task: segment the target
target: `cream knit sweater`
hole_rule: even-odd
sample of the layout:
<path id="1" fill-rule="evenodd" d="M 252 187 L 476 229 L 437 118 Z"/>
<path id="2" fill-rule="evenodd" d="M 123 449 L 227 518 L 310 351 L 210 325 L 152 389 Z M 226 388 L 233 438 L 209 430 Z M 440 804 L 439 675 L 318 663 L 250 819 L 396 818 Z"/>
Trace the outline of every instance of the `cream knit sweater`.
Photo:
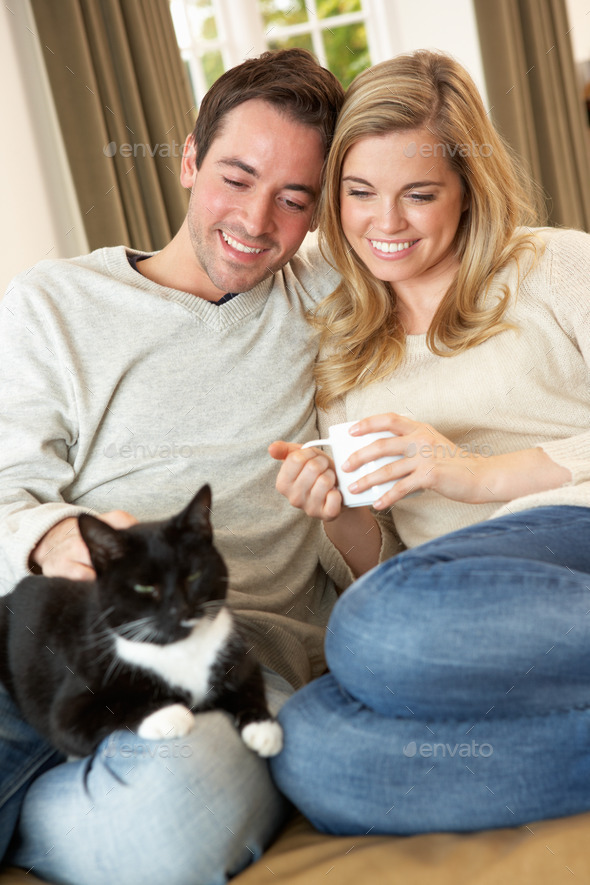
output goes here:
<path id="1" fill-rule="evenodd" d="M 507 317 L 517 328 L 496 335 L 483 344 L 451 357 L 437 357 L 427 347 L 425 335 L 408 336 L 405 361 L 385 380 L 354 390 L 320 417 L 322 436 L 328 425 L 393 411 L 436 428 L 458 446 L 457 458 L 465 450 L 490 456 L 539 446 L 556 462 L 571 471 L 572 481 L 559 489 L 512 500 L 480 504 L 459 503 L 428 490 L 398 502 L 384 521 L 392 519 L 403 546 L 410 548 L 473 523 L 525 509 L 555 504 L 590 506 L 590 234 L 575 231 L 537 228 L 536 235 L 545 246 L 542 256 L 531 269 L 531 257 L 520 259 L 520 286 L 516 264 L 505 269 L 495 280 L 489 295 L 491 299 L 500 284 L 507 284 L 513 295 Z M 332 572 L 340 586 L 350 583 L 351 575 L 342 563 Z M 402 549 L 393 535 L 382 552 L 382 559 Z"/>
<path id="2" fill-rule="evenodd" d="M 332 583 L 318 564 L 320 526 L 289 505 L 274 487 L 279 465 L 268 456 L 267 445 L 275 439 L 306 441 L 317 435 L 312 371 L 318 348 L 306 315 L 333 288 L 335 278 L 321 261 L 312 239 L 281 272 L 219 307 L 188 293 L 159 286 L 132 269 L 124 247 L 106 248 L 76 259 L 44 262 L 13 280 L 0 309 L 0 593 L 7 593 L 26 572 L 29 555 L 40 538 L 58 521 L 83 511 L 126 510 L 141 520 L 161 519 L 181 510 L 205 481 L 212 486 L 214 539 L 228 563 L 231 604 L 242 618 L 259 658 L 297 686 L 323 671 L 323 633 L 336 594 Z"/>

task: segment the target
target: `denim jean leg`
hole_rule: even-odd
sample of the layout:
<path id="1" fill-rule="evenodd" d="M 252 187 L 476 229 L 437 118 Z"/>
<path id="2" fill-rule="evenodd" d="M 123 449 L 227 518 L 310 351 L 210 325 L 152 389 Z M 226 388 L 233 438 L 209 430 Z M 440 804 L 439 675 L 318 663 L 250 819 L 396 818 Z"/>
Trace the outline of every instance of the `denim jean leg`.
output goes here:
<path id="1" fill-rule="evenodd" d="M 42 772 L 62 761 L 63 757 L 50 747 L 22 718 L 17 708 L 3 686 L 0 684 L 0 862 L 4 856 L 16 827 L 22 803 L 27 789 L 32 780 Z"/>
<path id="2" fill-rule="evenodd" d="M 327 628 L 326 650 L 331 673 L 296 694 L 281 711 L 286 749 L 273 763 L 273 773 L 282 791 L 322 829 L 338 833 L 388 832 L 403 833 L 509 826 L 535 819 L 572 814 L 590 808 L 590 549 L 590 509 L 552 506 L 466 528 L 397 556 L 368 573 L 345 592 L 336 605 Z"/>
<path id="3" fill-rule="evenodd" d="M 267 762 L 246 748 L 229 716 L 220 710 L 197 715 L 194 730 L 185 737 L 166 742 L 142 740 L 130 732 L 115 732 L 90 758 L 58 766 L 37 779 L 26 794 L 17 841 L 9 861 L 59 885 L 104 885 L 105 881 L 123 885 L 222 885 L 259 856 L 285 820 L 288 806 L 272 782 Z M 271 708 L 278 709 L 293 691 L 283 679 L 267 672 L 266 680 Z"/>
<path id="4" fill-rule="evenodd" d="M 538 820 L 576 814 L 590 809 L 590 710 L 573 710 L 546 715 L 476 720 L 421 719 L 408 713 L 406 718 L 380 716 L 347 694 L 329 673 L 297 692 L 284 706 L 279 717 L 285 732 L 285 748 L 271 763 L 277 785 L 319 830 L 338 835 L 393 834 L 406 835 L 446 831 L 466 832 L 499 827 L 512 827 Z"/>
<path id="5" fill-rule="evenodd" d="M 336 604 L 327 629 L 326 654 L 330 670 L 348 693 L 382 715 L 407 715 L 464 718 L 537 714 L 590 704 L 590 573 L 575 570 L 569 563 L 590 568 L 590 558 L 583 537 L 590 537 L 590 508 L 554 507 L 517 515 L 468 528 L 402 554 L 371 571 L 351 587 Z M 566 549 L 571 545 L 573 519 L 583 553 Z M 527 527 L 534 521 L 534 533 Z"/>

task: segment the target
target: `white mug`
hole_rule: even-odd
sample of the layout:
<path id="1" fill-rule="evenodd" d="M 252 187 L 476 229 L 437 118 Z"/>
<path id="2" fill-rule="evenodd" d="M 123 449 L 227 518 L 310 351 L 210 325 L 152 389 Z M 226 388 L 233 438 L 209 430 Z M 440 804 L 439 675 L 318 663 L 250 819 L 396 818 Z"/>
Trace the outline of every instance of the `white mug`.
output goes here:
<path id="1" fill-rule="evenodd" d="M 362 477 L 404 456 L 401 455 L 384 457 L 363 465 L 355 471 L 348 472 L 342 471 L 342 465 L 353 453 L 377 440 L 395 436 L 390 431 L 383 431 L 364 434 L 360 436 L 350 436 L 349 429 L 358 421 L 353 421 L 330 426 L 328 431 L 329 439 L 312 440 L 304 444 L 301 448 L 306 448 L 314 446 L 331 446 L 339 488 L 342 495 L 344 504 L 349 507 L 367 506 L 372 504 L 394 485 L 397 479 L 371 487 L 363 492 L 355 493 L 349 491 L 348 486 Z"/>

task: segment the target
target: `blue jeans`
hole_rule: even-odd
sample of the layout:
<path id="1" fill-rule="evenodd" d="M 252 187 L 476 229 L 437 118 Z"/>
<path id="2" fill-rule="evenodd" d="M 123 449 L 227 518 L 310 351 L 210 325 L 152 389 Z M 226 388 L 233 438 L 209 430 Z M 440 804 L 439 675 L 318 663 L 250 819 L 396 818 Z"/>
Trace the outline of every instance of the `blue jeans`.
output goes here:
<path id="1" fill-rule="evenodd" d="M 285 731 L 285 749 L 272 763 L 272 774 L 281 789 L 319 829 L 336 834 L 413 834 L 431 831 L 463 831 L 519 825 L 532 820 L 569 815 L 590 809 L 590 508 L 562 506 L 536 509 L 468 527 L 405 552 L 367 573 L 340 597 L 328 626 L 326 651 L 330 672 L 294 695 L 279 715 Z"/>
<path id="2" fill-rule="evenodd" d="M 163 885 L 221 885 L 260 855 L 284 821 L 289 807 L 271 782 L 267 762 L 246 748 L 228 715 L 219 711 L 198 714 L 193 731 L 186 737 L 167 742 L 143 741 L 130 731 L 116 732 L 101 744 L 93 756 L 76 762 L 65 762 L 24 723 L 6 693 L 0 689 L 0 850 L 10 844 L 5 861 L 26 869 L 51 882 L 75 885 Z M 264 672 L 270 709 L 275 713 L 293 690 L 284 679 L 268 670 Z"/>

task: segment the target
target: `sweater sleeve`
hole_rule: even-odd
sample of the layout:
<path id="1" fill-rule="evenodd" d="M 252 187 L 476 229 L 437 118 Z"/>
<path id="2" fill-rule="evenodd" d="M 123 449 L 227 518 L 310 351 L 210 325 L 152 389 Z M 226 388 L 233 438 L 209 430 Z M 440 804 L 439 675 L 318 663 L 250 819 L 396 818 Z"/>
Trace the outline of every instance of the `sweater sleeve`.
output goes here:
<path id="1" fill-rule="evenodd" d="M 30 286 L 22 277 L 15 280 L 3 300 L 0 317 L 0 435 L 0 594 L 6 594 L 28 570 L 30 553 L 41 538 L 55 523 L 84 510 L 64 502 L 63 492 L 74 478 L 74 469 L 68 459 L 69 451 L 76 441 L 76 412 L 69 373 L 73 371 L 57 337 L 51 333 L 55 325 L 41 298 L 36 298 Z"/>
<path id="2" fill-rule="evenodd" d="M 554 231 L 546 246 L 549 256 L 549 286 L 551 305 L 557 319 L 564 331 L 580 351 L 590 372 L 590 235 L 581 231 L 568 230 L 564 231 Z M 590 430 L 569 438 L 542 442 L 538 444 L 554 462 L 569 470 L 572 475 L 571 486 L 590 480 Z"/>

